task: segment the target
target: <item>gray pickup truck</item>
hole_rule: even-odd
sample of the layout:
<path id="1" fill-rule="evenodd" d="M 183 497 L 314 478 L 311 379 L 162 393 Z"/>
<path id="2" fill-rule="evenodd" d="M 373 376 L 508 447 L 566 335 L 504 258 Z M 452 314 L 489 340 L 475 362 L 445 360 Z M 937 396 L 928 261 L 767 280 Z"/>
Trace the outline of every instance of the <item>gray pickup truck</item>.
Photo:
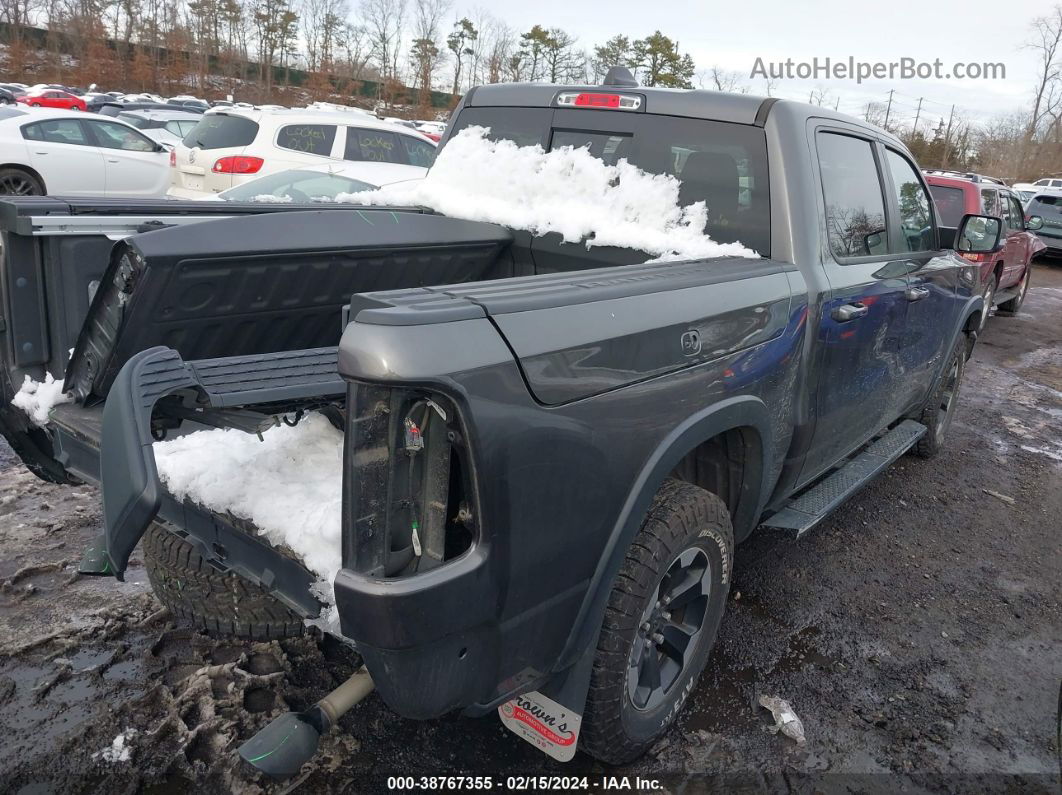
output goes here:
<path id="1" fill-rule="evenodd" d="M 573 146 L 681 179 L 681 203 L 707 202 L 707 233 L 718 242 L 741 241 L 761 256 L 646 264 L 645 253 L 580 245 L 414 209 L 160 202 L 73 202 L 44 198 L 2 201 L 0 429 L 26 463 L 44 478 L 101 484 L 106 528 L 83 570 L 120 577 L 140 539 L 155 592 L 178 616 L 211 631 L 256 638 L 297 634 L 322 609 L 305 566 L 240 520 L 173 497 L 158 480 L 152 443 L 197 427 L 230 427 L 256 434 L 276 420 L 322 413 L 344 431 L 342 563 L 333 585 L 342 635 L 355 644 L 383 700 L 402 716 L 427 719 L 455 710 L 478 716 L 498 709 L 505 724 L 560 760 L 580 749 L 617 764 L 642 754 L 674 721 L 709 657 L 726 603 L 736 546 L 762 524 L 802 534 L 907 450 L 929 457 L 941 450 L 983 308 L 975 265 L 940 247 L 932 201 L 915 162 L 897 139 L 877 128 L 819 107 L 740 95 L 641 88 L 621 78 L 601 86 L 501 85 L 472 89 L 457 108 L 442 143 L 472 124 L 522 145 Z M 64 374 L 75 401 L 53 408 L 48 426 L 37 428 L 7 402 L 25 374 L 40 380 L 46 370 Z M 273 773 L 291 772 L 309 750 L 294 750 L 291 725 L 243 756 Z M 961 251 L 988 252 L 999 246 L 999 220 L 967 215 L 955 236 Z M 355 698 L 349 690 L 300 723 L 319 733 Z"/>

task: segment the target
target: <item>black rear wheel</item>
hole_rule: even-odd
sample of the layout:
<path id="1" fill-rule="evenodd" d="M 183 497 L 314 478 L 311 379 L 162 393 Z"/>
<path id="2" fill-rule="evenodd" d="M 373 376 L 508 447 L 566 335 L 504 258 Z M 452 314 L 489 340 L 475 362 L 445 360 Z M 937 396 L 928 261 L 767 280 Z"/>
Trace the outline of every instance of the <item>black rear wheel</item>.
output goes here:
<path id="1" fill-rule="evenodd" d="M 604 619 L 593 666 L 580 746 L 591 755 L 610 764 L 623 764 L 643 754 L 673 723 L 708 660 L 722 617 L 729 588 L 734 546 L 730 516 L 724 503 L 717 496 L 686 482 L 670 479 L 659 490 L 614 582 Z"/>
<path id="2" fill-rule="evenodd" d="M 44 195 L 45 191 L 42 182 L 32 174 L 19 168 L 1 168 L 0 173 L 0 195 L 28 196 L 33 195 Z"/>

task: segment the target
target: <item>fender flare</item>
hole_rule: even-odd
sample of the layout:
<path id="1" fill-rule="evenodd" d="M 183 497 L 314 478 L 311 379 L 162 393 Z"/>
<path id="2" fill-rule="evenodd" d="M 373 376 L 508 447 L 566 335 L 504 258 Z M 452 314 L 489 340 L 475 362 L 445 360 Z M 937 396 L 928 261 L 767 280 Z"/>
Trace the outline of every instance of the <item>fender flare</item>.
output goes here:
<path id="1" fill-rule="evenodd" d="M 636 478 L 606 544 L 582 605 L 553 671 L 561 671 L 576 662 L 597 635 L 614 578 L 621 566 L 629 546 L 638 531 L 654 496 L 667 476 L 685 455 L 702 443 L 724 432 L 741 427 L 751 427 L 759 436 L 760 453 L 753 465 L 752 477 L 746 478 L 734 523 L 737 527 L 755 523 L 769 492 L 768 474 L 773 468 L 767 465 L 768 451 L 772 449 L 773 438 L 769 409 L 758 397 L 746 395 L 729 398 L 699 411 L 669 433 L 649 457 Z"/>
<path id="2" fill-rule="evenodd" d="M 950 352 L 961 334 L 965 333 L 966 329 L 971 317 L 976 313 L 981 312 L 990 312 L 992 307 L 985 307 L 983 298 L 979 293 L 968 298 L 960 315 L 960 319 L 953 331 L 950 337 L 950 343 L 947 349 Z M 972 342 L 968 349 L 968 359 L 972 352 Z M 976 329 L 973 332 L 973 341 L 976 341 L 977 336 Z M 939 369 L 943 370 L 943 363 Z"/>

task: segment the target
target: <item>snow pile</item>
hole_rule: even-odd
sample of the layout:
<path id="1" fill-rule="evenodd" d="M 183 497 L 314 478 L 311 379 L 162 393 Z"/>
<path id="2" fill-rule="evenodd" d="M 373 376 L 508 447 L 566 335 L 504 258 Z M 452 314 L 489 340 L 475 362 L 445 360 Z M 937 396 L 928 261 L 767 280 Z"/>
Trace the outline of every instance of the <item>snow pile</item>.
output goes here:
<path id="1" fill-rule="evenodd" d="M 322 582 L 314 593 L 328 603 L 334 602 L 331 585 L 341 565 L 341 500 L 343 435 L 322 416 L 311 413 L 295 426 L 281 425 L 265 431 L 261 437 L 230 428 L 201 431 L 152 445 L 157 468 L 163 484 L 178 500 L 187 498 L 211 510 L 222 513 L 227 512 L 253 523 L 270 544 L 289 547 Z"/>
<path id="2" fill-rule="evenodd" d="M 293 202 L 293 197 L 286 195 L 279 196 L 271 194 L 259 194 L 251 198 L 251 202 L 262 203 L 267 203 L 284 204 Z"/>
<path id="3" fill-rule="evenodd" d="M 93 758 L 112 763 L 130 761 L 132 748 L 129 741 L 138 733 L 136 729 L 128 728 L 126 730 L 115 737 L 110 746 L 99 751 L 93 754 Z"/>
<path id="4" fill-rule="evenodd" d="M 36 426 L 44 427 L 48 424 L 50 411 L 54 406 L 72 401 L 73 395 L 63 392 L 63 381 L 56 381 L 50 373 L 46 373 L 44 383 L 38 382 L 26 375 L 19 391 L 15 395 L 10 403 L 25 412 Z"/>
<path id="5" fill-rule="evenodd" d="M 694 259 L 725 256 L 758 257 L 757 253 L 738 243 L 719 244 L 704 234 L 707 212 L 704 201 L 682 208 L 678 202 L 680 181 L 671 175 L 652 175 L 623 160 L 611 167 L 582 148 L 565 147 L 546 153 L 540 145 L 521 147 L 509 140 L 490 141 L 487 128 L 468 127 L 448 142 L 423 180 L 383 186 L 379 191 L 337 195 L 337 201 L 368 205 L 425 206 L 450 217 L 495 223 L 536 234 L 559 233 L 566 242 L 585 242 L 587 246 L 614 246 L 645 251 L 660 259 Z"/>

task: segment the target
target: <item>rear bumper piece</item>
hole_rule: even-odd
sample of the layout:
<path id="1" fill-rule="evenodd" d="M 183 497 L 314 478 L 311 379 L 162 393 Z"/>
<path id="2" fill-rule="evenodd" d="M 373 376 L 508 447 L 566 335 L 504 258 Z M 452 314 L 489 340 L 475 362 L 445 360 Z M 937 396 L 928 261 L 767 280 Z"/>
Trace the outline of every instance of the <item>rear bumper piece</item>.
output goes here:
<path id="1" fill-rule="evenodd" d="M 483 548 L 475 548 L 462 558 L 437 569 L 406 578 L 381 579 L 344 568 L 336 575 L 334 589 L 343 635 L 354 640 L 370 671 L 388 673 L 373 677 L 382 698 L 392 709 L 407 718 L 428 719 L 468 706 L 489 697 L 496 680 L 501 650 L 501 633 L 495 618 L 498 598 L 489 575 L 487 554 Z"/>
<path id="2" fill-rule="evenodd" d="M 178 199 L 199 200 L 217 200 L 218 192 L 206 190 L 194 190 L 172 186 L 166 192 L 167 197 Z"/>
<path id="3" fill-rule="evenodd" d="M 121 580 L 133 550 L 153 520 L 161 514 L 200 546 L 221 568 L 231 569 L 268 589 L 303 615 L 316 616 L 320 606 L 308 592 L 314 578 L 301 566 L 219 516 L 171 497 L 160 484 L 153 454 L 152 414 L 158 401 L 175 393 L 194 398 L 196 407 L 220 408 L 339 396 L 345 387 L 336 370 L 336 348 L 328 348 L 208 360 L 185 363 L 174 350 L 157 346 L 135 355 L 119 372 L 104 407 L 100 443 L 99 477 L 103 499 L 105 531 L 100 543 L 87 555 L 84 573 L 111 574 Z"/>

